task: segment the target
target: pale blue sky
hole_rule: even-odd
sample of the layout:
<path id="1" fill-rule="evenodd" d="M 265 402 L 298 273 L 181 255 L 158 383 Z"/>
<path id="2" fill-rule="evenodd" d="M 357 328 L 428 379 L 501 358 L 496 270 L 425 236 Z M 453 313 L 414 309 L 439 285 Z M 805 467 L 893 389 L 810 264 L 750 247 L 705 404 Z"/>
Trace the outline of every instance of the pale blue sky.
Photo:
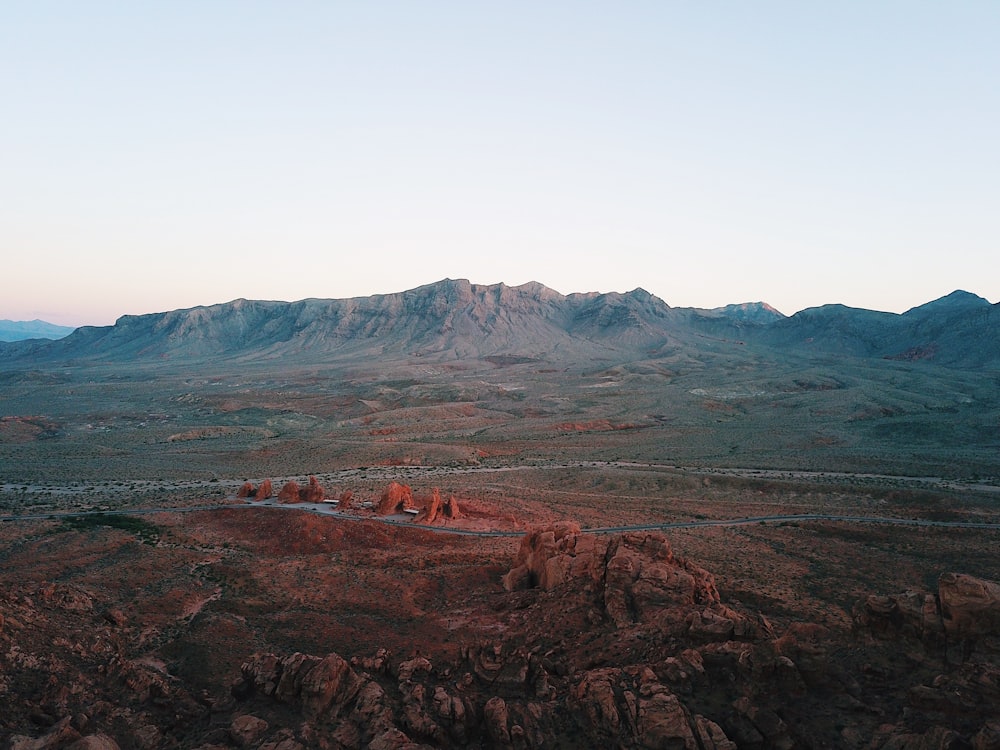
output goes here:
<path id="1" fill-rule="evenodd" d="M 1000 300 L 1000 7 L 998 2 L 366 2 L 24 2 L 0 4 L 0 243 L 5 281 L 0 319 L 41 318 L 63 324 L 109 324 L 115 317 L 249 298 L 345 297 L 399 291 L 450 276 L 480 283 L 539 281 L 560 291 L 624 291 L 641 286 L 672 305 L 709 307 L 763 299 L 787 313 L 830 302 L 899 312 L 960 288 Z"/>

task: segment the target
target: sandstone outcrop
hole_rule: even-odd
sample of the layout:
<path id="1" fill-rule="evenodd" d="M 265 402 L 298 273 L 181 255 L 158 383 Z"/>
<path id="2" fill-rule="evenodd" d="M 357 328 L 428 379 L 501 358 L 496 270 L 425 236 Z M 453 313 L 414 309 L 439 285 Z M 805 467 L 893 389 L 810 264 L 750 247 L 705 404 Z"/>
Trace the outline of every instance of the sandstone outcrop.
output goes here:
<path id="1" fill-rule="evenodd" d="M 254 493 L 254 500 L 260 501 L 261 500 L 265 500 L 271 498 L 273 494 L 272 483 L 270 479 L 264 479 Z"/>
<path id="2" fill-rule="evenodd" d="M 444 502 L 442 511 L 444 516 L 449 519 L 457 519 L 462 517 L 461 509 L 457 500 L 454 495 L 450 495 Z"/>
<path id="3" fill-rule="evenodd" d="M 251 482 L 247 481 L 242 484 L 236 495 L 237 498 L 248 498 L 254 495 L 255 489 Z"/>
<path id="4" fill-rule="evenodd" d="M 573 690 L 570 702 L 585 714 L 595 744 L 610 747 L 675 748 L 689 750 L 736 750 L 737 745 L 729 739 L 718 724 L 702 716 L 693 715 L 670 689 L 659 681 L 654 672 L 647 667 L 605 668 L 587 672 Z"/>
<path id="5" fill-rule="evenodd" d="M 392 515 L 414 507 L 414 502 L 412 490 L 409 486 L 393 481 L 384 490 L 376 507 L 376 513 L 379 515 Z"/>
<path id="6" fill-rule="evenodd" d="M 277 496 L 278 503 L 288 504 L 300 502 L 300 488 L 297 482 L 293 480 L 283 485 Z"/>
<path id="7" fill-rule="evenodd" d="M 586 582 L 600 590 L 603 607 L 608 617 L 620 628 L 639 622 L 657 621 L 664 630 L 686 630 L 710 640 L 722 640 L 749 635 L 752 627 L 748 619 L 721 605 L 720 598 L 711 573 L 683 559 L 674 556 L 668 540 L 660 533 L 631 533 L 607 539 L 592 535 L 581 534 L 578 525 L 571 523 L 562 523 L 529 532 L 523 540 L 513 567 L 503 579 L 505 589 L 511 591 L 536 587 L 550 591 L 571 581 Z"/>
<path id="8" fill-rule="evenodd" d="M 307 485 L 303 487 L 293 480 L 289 481 L 283 485 L 277 496 L 278 503 L 317 503 L 322 502 L 325 496 L 325 491 L 318 481 L 315 476 L 310 476 Z"/>
<path id="9" fill-rule="evenodd" d="M 983 580 L 966 574 L 946 573 L 939 577 L 938 589 L 943 627 L 949 638 L 967 639 L 988 636 L 1000 637 L 1000 583 Z"/>
<path id="10" fill-rule="evenodd" d="M 853 611 L 855 627 L 880 638 L 914 639 L 929 647 L 940 648 L 946 644 L 967 643 L 984 640 L 1000 639 L 1000 584 L 960 573 L 945 573 L 939 577 L 937 594 L 910 591 L 890 596 L 870 596 L 856 604 Z"/>
<path id="11" fill-rule="evenodd" d="M 250 524 L 263 539 L 296 524 L 275 546 L 271 564 L 251 586 L 234 564 L 244 553 L 225 554 L 199 524 L 200 546 L 154 549 L 185 563 L 172 585 L 149 611 L 111 592 L 101 579 L 17 583 L 0 590 L 0 747 L 91 750 L 197 748 L 201 750 L 342 750 L 346 748 L 533 748 L 558 746 L 716 750 L 823 747 L 871 750 L 1000 750 L 1000 650 L 993 618 L 996 584 L 964 575 L 941 575 L 939 592 L 866 597 L 855 610 L 855 640 L 840 621 L 810 622 L 777 609 L 774 625 L 721 594 L 710 573 L 676 554 L 664 534 L 592 535 L 569 523 L 536 529 L 524 537 L 513 561 L 508 549 L 479 568 L 472 582 L 442 572 L 468 540 L 440 553 L 438 537 L 364 520 L 345 525 L 329 518 L 266 510 L 218 515 L 228 536 L 236 523 Z M 345 579 L 314 575 L 322 557 L 358 550 L 347 571 L 371 576 L 360 555 L 383 549 L 394 567 L 409 559 L 396 543 L 405 536 L 422 539 L 439 568 L 394 590 L 413 600 L 397 607 L 376 590 L 348 616 L 368 610 L 365 632 L 343 628 L 343 607 L 304 611 L 309 623 L 294 631 L 290 614 L 269 611 L 276 600 L 212 599 L 220 580 L 237 592 L 256 593 L 279 564 L 310 574 L 305 583 L 347 588 Z M 136 567 L 138 545 L 114 535 L 79 534 L 77 540 L 105 565 L 112 552 Z M 316 532 L 315 554 L 289 562 L 291 542 Z M 325 656 L 291 651 L 306 641 L 339 644 Z M 246 628 L 256 608 L 267 609 L 274 630 Z M 280 601 L 297 607 L 305 592 L 292 586 Z M 503 558 L 513 563 L 504 592 L 498 584 Z M 227 661 L 214 663 L 216 643 L 230 652 Z M 345 534 L 339 548 L 319 535 Z M 379 620 L 406 624 L 379 630 Z"/>
<path id="12" fill-rule="evenodd" d="M 453 520 L 462 517 L 461 511 L 458 502 L 454 496 L 450 496 L 446 499 L 442 499 L 439 489 L 434 487 L 430 495 L 416 498 L 415 503 L 422 508 L 413 522 L 428 524 L 438 522 L 444 519 Z"/>
<path id="13" fill-rule="evenodd" d="M 423 499 L 423 506 L 420 512 L 413 521 L 419 523 L 432 523 L 442 514 L 442 501 L 438 488 L 434 488 L 430 496 Z"/>
<path id="14" fill-rule="evenodd" d="M 325 490 L 319 483 L 315 476 L 309 476 L 308 482 L 306 487 L 300 489 L 299 494 L 300 501 L 310 503 L 317 503 L 322 502 L 325 496 Z"/>

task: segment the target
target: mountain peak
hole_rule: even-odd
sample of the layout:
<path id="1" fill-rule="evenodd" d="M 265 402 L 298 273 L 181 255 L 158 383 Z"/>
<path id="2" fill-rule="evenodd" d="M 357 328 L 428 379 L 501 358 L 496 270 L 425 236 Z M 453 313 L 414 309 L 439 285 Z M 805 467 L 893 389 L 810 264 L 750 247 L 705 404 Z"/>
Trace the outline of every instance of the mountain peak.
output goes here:
<path id="1" fill-rule="evenodd" d="M 992 305 L 989 301 L 975 294 L 962 290 L 957 290 L 945 296 L 927 303 L 912 308 L 903 314 L 907 315 L 917 313 L 937 313 L 975 307 L 986 307 Z"/>
<path id="2" fill-rule="evenodd" d="M 767 324 L 786 318 L 784 314 L 765 302 L 749 302 L 728 305 L 710 310 L 710 312 L 721 316 L 745 322 Z"/>

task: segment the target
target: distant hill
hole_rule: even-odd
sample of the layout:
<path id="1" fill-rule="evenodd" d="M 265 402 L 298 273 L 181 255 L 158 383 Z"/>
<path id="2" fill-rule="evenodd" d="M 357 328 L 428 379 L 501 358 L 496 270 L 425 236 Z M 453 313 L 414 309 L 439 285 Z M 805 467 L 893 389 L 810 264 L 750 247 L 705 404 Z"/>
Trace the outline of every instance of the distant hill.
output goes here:
<path id="1" fill-rule="evenodd" d="M 31 321 L 20 321 L 0 320 L 0 341 L 11 342 L 32 339 L 60 339 L 72 333 L 76 328 L 57 325 L 36 319 Z"/>
<path id="2" fill-rule="evenodd" d="M 902 314 L 886 313 L 835 305 L 807 309 L 751 333 L 752 340 L 787 349 L 899 360 L 922 360 L 952 367 L 975 368 L 1000 368 L 1000 306 L 965 291 L 956 291 L 944 297 L 914 308 Z"/>
<path id="3" fill-rule="evenodd" d="M 239 300 L 210 306 L 120 318 L 114 326 L 80 328 L 59 341 L 32 341 L 0 345 L 0 359 L 8 361 L 144 361 L 222 359 L 243 362 L 289 358 L 303 363 L 366 358 L 489 359 L 499 362 L 536 359 L 555 362 L 638 361 L 668 355 L 698 357 L 710 347 L 753 345 L 792 354 L 830 354 L 930 362 L 953 367 L 1000 368 L 1000 307 L 967 292 L 957 292 L 899 315 L 834 305 L 812 308 L 787 317 L 763 302 L 730 305 L 716 309 L 674 308 L 640 288 L 626 293 L 581 293 L 564 295 L 535 282 L 519 286 L 471 284 L 468 280 L 445 280 L 399 293 L 347 299 L 309 299 L 293 302 Z"/>

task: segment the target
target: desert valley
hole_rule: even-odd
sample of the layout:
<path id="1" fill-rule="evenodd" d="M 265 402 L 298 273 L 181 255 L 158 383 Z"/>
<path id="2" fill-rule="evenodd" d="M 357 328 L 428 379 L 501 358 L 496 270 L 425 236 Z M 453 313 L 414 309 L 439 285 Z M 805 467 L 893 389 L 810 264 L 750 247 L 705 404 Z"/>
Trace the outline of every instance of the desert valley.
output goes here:
<path id="1" fill-rule="evenodd" d="M 1000 744 L 1000 306 L 959 291 L 900 315 L 829 305 L 787 317 L 761 302 L 714 309 L 674 308 L 646 292 L 562 295 L 537 283 L 513 287 L 446 280 L 398 294 L 340 300 L 248 301 L 122 318 L 112 327 L 78 329 L 64 339 L 0 342 L 0 742 L 11 749 L 446 748 L 828 748 L 997 750 Z"/>

